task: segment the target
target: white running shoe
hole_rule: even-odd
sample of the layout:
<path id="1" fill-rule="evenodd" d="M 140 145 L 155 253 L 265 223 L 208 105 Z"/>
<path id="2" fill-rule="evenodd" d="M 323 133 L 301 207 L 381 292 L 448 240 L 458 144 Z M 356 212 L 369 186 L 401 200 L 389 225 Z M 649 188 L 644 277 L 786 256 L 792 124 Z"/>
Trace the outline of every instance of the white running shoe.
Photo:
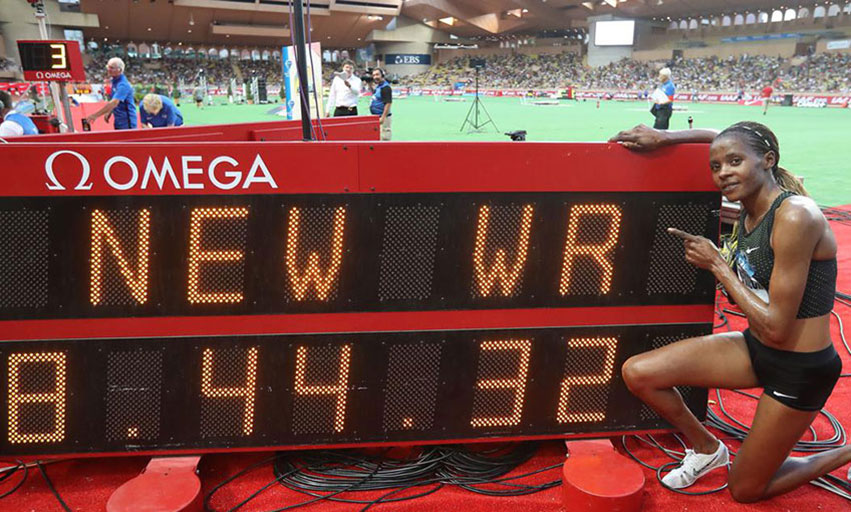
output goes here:
<path id="1" fill-rule="evenodd" d="M 662 482 L 668 487 L 675 489 L 680 489 L 688 487 L 695 483 L 695 481 L 714 469 L 725 466 L 729 463 L 729 452 L 725 444 L 719 441 L 719 447 L 713 454 L 705 454 L 697 453 L 691 449 L 687 449 L 685 457 L 682 460 L 680 465 L 663 477 Z"/>

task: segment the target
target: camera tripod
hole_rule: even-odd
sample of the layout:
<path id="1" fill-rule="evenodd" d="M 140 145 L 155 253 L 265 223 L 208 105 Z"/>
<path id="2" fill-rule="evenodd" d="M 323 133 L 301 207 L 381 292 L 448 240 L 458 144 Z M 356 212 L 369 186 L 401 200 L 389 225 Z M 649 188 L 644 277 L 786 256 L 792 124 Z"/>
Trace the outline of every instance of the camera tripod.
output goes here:
<path id="1" fill-rule="evenodd" d="M 484 106 L 479 97 L 479 87 L 478 82 L 480 66 L 475 66 L 475 99 L 461 127 L 460 131 L 464 131 L 465 126 L 469 123 L 471 127 L 470 132 L 479 131 L 488 124 L 492 124 L 498 133 L 499 130 Z"/>

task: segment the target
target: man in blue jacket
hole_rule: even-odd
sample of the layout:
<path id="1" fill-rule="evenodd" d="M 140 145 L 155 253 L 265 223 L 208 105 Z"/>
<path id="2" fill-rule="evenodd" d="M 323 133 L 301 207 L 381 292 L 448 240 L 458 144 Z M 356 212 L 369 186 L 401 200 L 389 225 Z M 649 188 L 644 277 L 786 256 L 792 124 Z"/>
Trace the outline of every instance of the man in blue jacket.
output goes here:
<path id="1" fill-rule="evenodd" d="M 111 96 L 107 104 L 94 114 L 85 118 L 91 124 L 94 120 L 102 115 L 108 116 L 111 112 L 116 130 L 127 129 L 135 129 L 137 125 L 137 114 L 134 95 L 134 90 L 124 74 L 125 64 L 120 58 L 114 57 L 107 62 L 107 72 L 111 79 Z"/>
<path id="2" fill-rule="evenodd" d="M 142 100 L 139 110 L 142 126 L 149 128 L 177 126 L 183 126 L 183 120 L 181 112 L 167 96 L 152 93 L 146 95 Z"/>
<path id="3" fill-rule="evenodd" d="M 392 91 L 390 85 L 386 80 L 384 71 L 379 68 L 372 69 L 373 86 L 372 84 L 373 92 L 370 105 L 370 112 L 371 114 L 380 116 L 380 141 L 391 140 L 392 133 L 391 128 L 391 115 L 390 111 L 392 102 Z"/>

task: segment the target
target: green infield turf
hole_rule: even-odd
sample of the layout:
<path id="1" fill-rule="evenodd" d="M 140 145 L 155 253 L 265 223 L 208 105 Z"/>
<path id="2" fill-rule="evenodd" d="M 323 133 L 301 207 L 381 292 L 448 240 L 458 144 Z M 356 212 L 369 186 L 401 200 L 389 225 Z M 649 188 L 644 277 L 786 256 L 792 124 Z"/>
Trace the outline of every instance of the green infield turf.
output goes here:
<path id="1" fill-rule="evenodd" d="M 467 96 L 463 102 L 436 101 L 433 97 L 398 98 L 393 105 L 393 140 L 507 141 L 504 131 L 526 130 L 528 141 L 603 141 L 618 131 L 640 123 L 651 123 L 653 119 L 646 103 L 605 101 L 597 108 L 596 101 L 560 101 L 557 106 L 543 106 L 523 103 L 517 98 L 482 98 L 482 102 L 499 130 L 488 124 L 481 133 L 469 133 L 460 129 L 473 100 Z M 737 121 L 750 120 L 767 124 L 778 135 L 781 151 L 781 165 L 792 172 L 805 178 L 805 186 L 821 205 L 833 206 L 851 203 L 851 109 L 814 109 L 773 106 L 764 117 L 761 107 L 692 103 L 678 104 L 686 111 L 675 111 L 671 121 L 671 130 L 688 128 L 687 118 L 692 115 L 695 127 L 723 128 Z M 215 105 L 199 110 L 191 103 L 183 102 L 181 109 L 187 124 L 192 125 L 282 119 L 266 113 L 276 105 L 224 105 L 218 98 Z M 359 108 L 362 113 L 367 112 L 368 99 L 363 98 Z"/>

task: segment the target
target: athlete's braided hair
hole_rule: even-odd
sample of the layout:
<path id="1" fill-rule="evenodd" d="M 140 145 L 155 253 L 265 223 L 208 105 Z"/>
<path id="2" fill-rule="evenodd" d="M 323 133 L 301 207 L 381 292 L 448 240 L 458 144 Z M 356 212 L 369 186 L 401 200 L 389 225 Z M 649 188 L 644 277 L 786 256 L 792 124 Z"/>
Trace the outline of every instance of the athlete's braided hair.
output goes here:
<path id="1" fill-rule="evenodd" d="M 716 138 L 729 135 L 742 136 L 750 148 L 759 154 L 764 155 L 770 151 L 775 153 L 775 163 L 771 170 L 774 177 L 781 189 L 805 196 L 809 196 L 801 181 L 788 171 L 778 165 L 780 160 L 779 143 L 774 133 L 766 126 L 760 123 L 748 121 L 744 121 L 734 124 L 722 131 Z"/>

